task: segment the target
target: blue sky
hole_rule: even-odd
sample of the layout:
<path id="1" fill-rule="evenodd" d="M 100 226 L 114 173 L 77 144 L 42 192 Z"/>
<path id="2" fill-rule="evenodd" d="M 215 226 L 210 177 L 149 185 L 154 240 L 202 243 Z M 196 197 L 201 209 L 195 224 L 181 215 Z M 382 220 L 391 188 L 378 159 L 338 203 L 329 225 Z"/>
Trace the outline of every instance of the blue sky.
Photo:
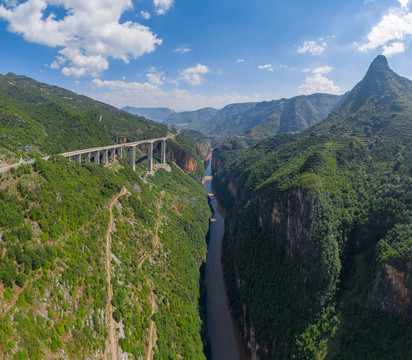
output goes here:
<path id="1" fill-rule="evenodd" d="M 379 54 L 387 55 L 391 68 L 401 75 L 411 79 L 412 1 L 404 0 L 348 0 L 342 1 L 306 0 L 63 0 L 2 0 L 0 4 L 0 73 L 12 72 L 32 77 L 37 80 L 70 89 L 116 106 L 157 107 L 165 106 L 179 111 L 211 106 L 219 108 L 234 102 L 270 100 L 317 92 L 340 94 L 351 89 L 364 75 L 371 61 Z"/>

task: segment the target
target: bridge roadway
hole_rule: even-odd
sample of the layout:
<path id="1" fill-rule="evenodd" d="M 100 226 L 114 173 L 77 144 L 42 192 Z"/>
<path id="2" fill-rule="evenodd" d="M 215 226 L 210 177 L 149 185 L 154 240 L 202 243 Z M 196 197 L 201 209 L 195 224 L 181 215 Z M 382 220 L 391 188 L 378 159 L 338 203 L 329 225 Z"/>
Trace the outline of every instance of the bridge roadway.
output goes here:
<path id="1" fill-rule="evenodd" d="M 115 160 L 116 152 L 119 157 L 123 157 L 123 147 L 129 147 L 129 164 L 132 169 L 135 170 L 136 158 L 136 146 L 144 144 L 148 144 L 148 171 L 152 173 L 153 167 L 153 144 L 160 141 L 161 143 L 161 162 L 162 164 L 166 163 L 166 141 L 176 135 L 169 133 L 166 137 L 142 140 L 134 142 L 128 143 L 117 144 L 93 148 L 84 149 L 62 153 L 60 155 L 65 157 L 70 160 L 73 156 L 75 163 L 81 163 L 82 159 L 82 155 L 84 155 L 84 162 L 90 162 L 93 154 L 93 163 L 100 163 L 100 156 L 102 164 L 107 165 L 110 157 L 113 161 Z"/>

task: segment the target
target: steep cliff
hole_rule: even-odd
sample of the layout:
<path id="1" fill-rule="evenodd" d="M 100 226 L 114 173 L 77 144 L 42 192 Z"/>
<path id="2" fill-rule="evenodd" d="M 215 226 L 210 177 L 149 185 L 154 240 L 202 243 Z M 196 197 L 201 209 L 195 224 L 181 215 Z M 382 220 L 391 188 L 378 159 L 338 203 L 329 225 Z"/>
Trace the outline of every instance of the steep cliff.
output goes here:
<path id="1" fill-rule="evenodd" d="M 175 140 L 168 143 L 166 158 L 176 163 L 183 171 L 187 173 L 192 177 L 200 181 L 204 178 L 205 174 L 205 170 L 203 164 L 206 158 L 196 143 L 190 135 L 183 133 L 176 136 Z"/>
<path id="2" fill-rule="evenodd" d="M 241 332 L 244 345 L 251 359 L 318 359 L 365 358 L 382 359 L 393 358 L 406 359 L 412 357 L 411 320 L 412 287 L 411 280 L 412 148 L 409 133 L 412 128 L 412 83 L 391 72 L 385 58 L 377 57 L 364 78 L 346 98 L 338 110 L 316 126 L 298 134 L 277 136 L 247 148 L 237 140 L 224 144 L 215 151 L 213 163 L 216 189 L 223 204 L 228 209 L 222 259 L 232 310 Z M 393 113 L 394 103 L 399 104 L 404 104 Z"/>

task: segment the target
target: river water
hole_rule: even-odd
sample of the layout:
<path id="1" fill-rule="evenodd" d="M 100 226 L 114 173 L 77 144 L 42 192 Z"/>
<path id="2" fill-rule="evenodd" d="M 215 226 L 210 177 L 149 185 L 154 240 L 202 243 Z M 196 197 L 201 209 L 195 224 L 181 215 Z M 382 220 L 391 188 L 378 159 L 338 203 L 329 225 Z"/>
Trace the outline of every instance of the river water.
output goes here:
<path id="1" fill-rule="evenodd" d="M 206 302 L 208 334 L 210 340 L 211 348 L 212 360 L 236 360 L 245 358 L 242 351 L 228 305 L 228 301 L 223 279 L 223 274 L 221 262 L 222 244 L 224 229 L 224 219 L 219 212 L 218 203 L 217 199 L 213 194 L 212 188 L 211 165 L 211 158 L 206 171 L 206 188 L 209 194 L 211 204 L 214 212 L 213 220 L 210 225 L 210 236 L 206 266 L 206 276 L 207 298 Z"/>

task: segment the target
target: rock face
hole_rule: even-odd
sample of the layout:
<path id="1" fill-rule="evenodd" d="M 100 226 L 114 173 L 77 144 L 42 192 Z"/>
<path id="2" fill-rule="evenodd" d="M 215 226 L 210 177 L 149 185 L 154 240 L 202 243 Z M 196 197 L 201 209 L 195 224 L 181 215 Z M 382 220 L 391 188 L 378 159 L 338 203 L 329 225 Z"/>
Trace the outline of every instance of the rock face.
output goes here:
<path id="1" fill-rule="evenodd" d="M 383 264 L 380 268 L 376 275 L 373 287 L 369 297 L 369 307 L 374 310 L 379 312 L 388 313 L 412 319 L 412 264 L 407 264 L 405 271 L 400 271 L 388 264 Z"/>
<path id="2" fill-rule="evenodd" d="M 314 236 L 317 220 L 321 215 L 314 196 L 309 190 L 296 189 L 281 191 L 276 186 L 267 187 L 256 193 L 251 199 L 247 217 L 239 217 L 231 221 L 229 226 L 224 249 L 224 267 L 228 285 L 236 283 L 236 290 L 231 292 L 231 299 L 238 298 L 234 302 L 235 312 L 242 315 L 237 319 L 243 342 L 251 359 L 270 358 L 271 354 L 281 351 L 286 346 L 276 329 L 272 329 L 270 342 L 262 341 L 262 321 L 272 322 L 272 316 L 278 312 L 278 303 L 287 304 L 295 312 L 308 316 L 319 311 L 325 303 L 326 296 L 335 285 L 337 278 L 332 275 L 340 270 L 340 263 L 338 257 L 338 245 L 334 241 L 330 245 L 338 262 L 332 266 L 325 258 L 321 248 L 317 245 Z M 278 293 L 278 299 L 269 298 L 260 288 L 284 289 Z M 255 239 L 250 238 L 243 244 L 239 244 L 239 239 L 245 236 L 246 230 L 257 235 Z M 251 272 L 261 273 L 262 282 L 251 281 Z M 266 310 L 268 312 L 267 319 L 259 319 Z M 249 292 L 251 288 L 255 289 L 254 293 Z"/>
<path id="3" fill-rule="evenodd" d="M 294 280 L 295 285 L 299 292 L 299 297 L 295 299 L 300 310 L 309 313 L 319 310 L 324 303 L 325 296 L 333 286 L 336 279 L 330 278 L 327 264 L 324 260 L 321 253 L 314 240 L 314 230 L 318 216 L 315 204 L 316 200 L 310 191 L 297 188 L 284 192 L 275 189 L 265 189 L 258 193 L 252 200 L 257 212 L 257 218 L 259 230 L 270 244 L 273 252 L 277 254 L 297 270 Z"/>
<path id="4" fill-rule="evenodd" d="M 189 174 L 195 172 L 198 168 L 198 164 L 196 159 L 192 156 L 187 153 L 183 148 L 172 142 L 169 142 L 167 149 L 167 159 L 171 160 L 177 164 L 183 171 Z"/>

